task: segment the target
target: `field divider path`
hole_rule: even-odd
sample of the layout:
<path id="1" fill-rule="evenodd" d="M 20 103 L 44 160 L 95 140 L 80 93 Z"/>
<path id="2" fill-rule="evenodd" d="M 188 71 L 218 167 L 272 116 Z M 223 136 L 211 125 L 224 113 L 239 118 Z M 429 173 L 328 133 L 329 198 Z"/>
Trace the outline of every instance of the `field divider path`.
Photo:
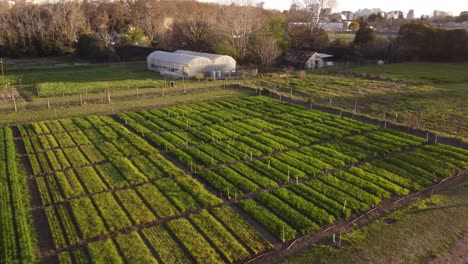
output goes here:
<path id="1" fill-rule="evenodd" d="M 52 234 L 48 224 L 47 218 L 44 211 L 38 211 L 32 210 L 31 214 L 34 225 L 38 225 L 42 228 L 35 228 L 37 236 L 37 245 L 41 248 L 41 252 L 52 252 L 54 249 Z M 40 197 L 40 193 L 35 182 L 33 183 L 27 179 L 27 182 L 29 189 L 30 196 L 31 198 L 29 202 L 30 209 L 43 204 Z M 24 166 L 25 171 L 27 174 L 32 173 L 32 168 L 29 160 L 24 156 L 19 156 Z M 17 154 L 26 153 L 26 148 L 24 144 L 23 140 L 15 140 L 15 146 L 17 150 Z M 19 135 L 20 133 L 16 125 L 12 130 L 14 135 Z M 42 254 L 38 254 L 39 257 L 42 257 Z"/>

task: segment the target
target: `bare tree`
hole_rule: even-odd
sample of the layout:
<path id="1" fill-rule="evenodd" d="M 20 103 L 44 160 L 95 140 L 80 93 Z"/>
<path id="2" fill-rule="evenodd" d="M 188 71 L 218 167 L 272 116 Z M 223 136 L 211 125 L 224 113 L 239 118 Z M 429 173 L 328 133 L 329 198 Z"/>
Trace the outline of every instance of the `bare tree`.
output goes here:
<path id="1" fill-rule="evenodd" d="M 251 55 L 262 65 L 269 66 L 273 64 L 281 54 L 281 50 L 277 42 L 273 37 L 266 35 L 261 35 L 256 37 L 251 46 L 250 51 Z"/>
<path id="2" fill-rule="evenodd" d="M 164 47 L 167 43 L 169 32 L 171 30 L 174 21 L 173 10 L 177 10 L 176 6 L 173 1 L 167 1 L 163 2 L 156 0 L 138 0 L 131 7 L 133 22 L 139 27 L 144 30 L 150 41 Z"/>
<path id="3" fill-rule="evenodd" d="M 337 0 L 300 0 L 301 4 L 304 9 L 304 14 L 309 24 L 310 30 L 313 31 L 318 29 L 322 29 L 327 16 L 326 10 L 335 8 L 337 4 Z"/>
<path id="4" fill-rule="evenodd" d="M 252 35 L 258 31 L 259 31 L 264 22 L 263 16 L 261 12 L 258 8 L 247 6 L 242 6 L 233 5 L 229 6 L 222 6 L 218 17 L 219 25 L 219 31 L 223 39 L 229 43 L 239 56 L 240 58 L 244 58 L 247 54 L 249 44 L 249 40 Z"/>

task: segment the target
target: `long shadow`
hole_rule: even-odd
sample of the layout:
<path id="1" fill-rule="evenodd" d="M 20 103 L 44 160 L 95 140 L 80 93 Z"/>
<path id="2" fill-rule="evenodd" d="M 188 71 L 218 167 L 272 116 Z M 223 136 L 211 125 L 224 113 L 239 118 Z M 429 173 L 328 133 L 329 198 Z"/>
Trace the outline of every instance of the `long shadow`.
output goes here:
<path id="1" fill-rule="evenodd" d="M 457 204 L 453 205 L 443 206 L 427 208 L 414 210 L 415 211 L 410 212 L 410 214 L 418 214 L 426 212 L 441 210 L 454 208 L 463 207 L 467 207 L 468 209 L 468 203 L 460 203 L 462 204 Z"/>

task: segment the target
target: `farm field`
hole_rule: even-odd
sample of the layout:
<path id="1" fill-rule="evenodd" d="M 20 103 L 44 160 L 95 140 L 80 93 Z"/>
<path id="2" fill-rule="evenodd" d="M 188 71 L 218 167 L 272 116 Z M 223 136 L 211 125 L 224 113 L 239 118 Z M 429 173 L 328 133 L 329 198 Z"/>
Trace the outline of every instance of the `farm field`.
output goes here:
<path id="1" fill-rule="evenodd" d="M 114 93 L 123 91 L 131 93 L 138 89 L 144 90 L 168 87 L 166 82 L 175 80 L 177 89 L 187 89 L 195 87 L 213 86 L 212 82 L 200 84 L 198 80 L 176 80 L 162 76 L 159 73 L 146 70 L 146 64 L 141 62 L 135 63 L 94 64 L 79 66 L 65 65 L 49 66 L 40 66 L 29 68 L 25 66 L 20 67 L 10 66 L 7 62 L 5 70 L 5 83 L 9 83 L 11 88 L 0 90 L 0 98 L 6 97 L 10 101 L 13 93 L 18 100 L 33 101 L 37 99 L 66 97 L 73 96 L 83 96 L 108 92 Z"/>
<path id="2" fill-rule="evenodd" d="M 465 220 L 468 216 L 468 181 L 466 176 L 464 182 L 434 195 L 432 197 L 420 200 L 385 217 L 372 223 L 366 227 L 343 235 L 343 249 L 338 248 L 325 244 L 314 245 L 308 250 L 287 259 L 283 262 L 288 264 L 299 263 L 333 263 L 360 262 L 371 259 L 373 263 L 429 263 L 462 263 L 467 257 L 466 244 L 468 224 Z"/>
<path id="3" fill-rule="evenodd" d="M 432 143 L 414 136 L 259 96 L 249 96 L 166 108 L 123 113 L 110 116 L 95 116 L 27 124 L 5 129 L 5 146 L 17 146 L 16 163 L 22 168 L 19 179 L 26 179 L 32 197 L 33 225 L 39 231 L 37 254 L 42 261 L 57 260 L 61 263 L 228 263 L 242 262 L 300 236 L 315 232 L 331 224 L 360 214 L 385 201 L 410 194 L 468 168 L 468 150 Z M 17 218 L 28 219 L 27 214 Z"/>
<path id="4" fill-rule="evenodd" d="M 352 77 L 345 75 L 308 74 L 305 79 L 295 78 L 282 79 L 274 77 L 266 77 L 252 83 L 272 91 L 275 90 L 284 96 L 289 96 L 293 88 L 293 97 L 305 101 L 333 107 L 347 111 L 380 119 L 395 122 L 410 127 L 419 127 L 437 132 L 443 135 L 462 138 L 466 141 L 468 137 L 468 118 L 466 114 L 468 107 L 465 103 L 468 99 L 468 83 L 466 75 L 468 68 L 467 64 L 448 64 L 428 63 L 426 64 L 398 64 L 352 68 L 344 72 L 353 72 L 368 73 L 374 76 L 379 75 L 384 78 L 390 77 L 396 80 L 400 80 L 421 83 L 416 85 L 402 82 L 389 82 L 381 80 L 370 80 Z"/>

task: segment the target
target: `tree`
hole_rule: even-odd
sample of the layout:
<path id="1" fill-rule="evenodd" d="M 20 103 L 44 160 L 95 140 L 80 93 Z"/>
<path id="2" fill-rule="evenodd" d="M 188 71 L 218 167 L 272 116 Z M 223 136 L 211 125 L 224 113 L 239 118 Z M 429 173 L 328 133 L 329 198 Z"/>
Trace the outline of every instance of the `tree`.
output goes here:
<path id="1" fill-rule="evenodd" d="M 298 27 L 293 27 L 289 29 L 290 45 L 295 50 L 301 50 L 322 51 L 327 49 L 330 43 L 328 34 L 324 30 L 318 29 L 311 31 L 306 27 L 296 26 Z"/>
<path id="2" fill-rule="evenodd" d="M 359 30 L 360 26 L 358 22 L 354 21 L 353 21 L 349 24 L 348 29 L 354 31 L 355 31 Z"/>
<path id="3" fill-rule="evenodd" d="M 326 20 L 327 14 L 322 10 L 327 9 L 331 9 L 336 8 L 337 0 L 301 0 L 302 6 L 305 11 L 306 18 L 309 24 L 309 28 L 311 31 L 315 31 L 318 29 L 322 29 Z"/>
<path id="4" fill-rule="evenodd" d="M 234 53 L 238 55 L 238 59 L 242 61 L 246 59 L 248 54 L 249 42 L 252 36 L 261 30 L 264 24 L 264 16 L 260 9 L 248 6 L 238 6 L 233 4 L 233 5 L 221 7 L 217 17 L 217 30 L 219 34 L 219 38 L 225 41 L 229 45 L 224 45 L 229 47 L 235 51 Z"/>
<path id="5" fill-rule="evenodd" d="M 281 51 L 276 39 L 271 36 L 266 35 L 258 35 L 254 37 L 250 50 L 250 53 L 253 57 L 256 62 L 260 64 L 265 66 L 269 66 L 273 64 L 281 54 Z"/>
<path id="6" fill-rule="evenodd" d="M 129 29 L 122 35 L 121 44 L 132 45 L 144 44 L 146 36 L 145 35 L 143 30 L 137 27 L 129 27 Z"/>
<path id="7" fill-rule="evenodd" d="M 76 45 L 76 52 L 79 58 L 87 60 L 98 61 L 102 62 L 105 61 L 117 61 L 119 60 L 118 56 L 114 52 L 113 48 L 106 46 L 104 42 L 97 34 L 90 33 L 88 34 L 84 34 L 80 36 Z"/>
<path id="8" fill-rule="evenodd" d="M 456 22 L 460 23 L 468 21 L 468 14 L 464 14 L 460 16 L 459 15 L 456 19 Z"/>
<path id="9" fill-rule="evenodd" d="M 372 28 L 369 27 L 368 23 L 361 18 L 359 30 L 356 33 L 356 35 L 353 43 L 356 45 L 360 45 L 369 43 L 375 40 L 376 39 L 375 32 Z"/>

